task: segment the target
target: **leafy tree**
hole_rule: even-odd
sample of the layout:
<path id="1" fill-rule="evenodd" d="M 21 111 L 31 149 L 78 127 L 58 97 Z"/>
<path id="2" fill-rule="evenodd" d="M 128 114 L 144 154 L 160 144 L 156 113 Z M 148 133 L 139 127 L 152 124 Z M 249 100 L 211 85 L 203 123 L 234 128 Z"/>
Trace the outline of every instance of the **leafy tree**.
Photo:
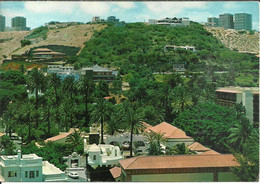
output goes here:
<path id="1" fill-rule="evenodd" d="M 14 155 L 15 153 L 14 151 L 15 147 L 13 141 L 11 141 L 9 137 L 5 135 L 1 137 L 1 140 L 2 150 L 4 150 L 4 154 L 7 155 Z"/>
<path id="2" fill-rule="evenodd" d="M 109 96 L 109 87 L 107 82 L 103 80 L 99 81 L 99 82 L 96 89 L 95 96 L 98 98 Z"/>
<path id="3" fill-rule="evenodd" d="M 72 145 L 72 151 L 75 151 L 75 148 L 80 145 L 83 144 L 82 133 L 83 132 L 78 131 L 75 129 L 74 128 L 74 132 L 67 137 L 66 142 L 67 143 L 68 143 Z"/>
<path id="4" fill-rule="evenodd" d="M 174 112 L 178 113 L 183 112 L 185 108 L 190 107 L 193 105 L 192 99 L 190 95 L 188 94 L 186 89 L 185 88 L 181 86 L 182 87 L 176 87 L 174 90 L 174 96 L 172 105 L 173 109 Z"/>
<path id="5" fill-rule="evenodd" d="M 173 148 L 167 148 L 170 150 L 167 150 L 167 154 L 170 155 L 188 155 L 195 154 L 195 152 L 188 149 L 185 145 L 185 143 L 183 143 L 175 145 Z"/>
<path id="6" fill-rule="evenodd" d="M 20 72 L 18 71 L 11 70 L 1 73 L 0 74 L 0 80 L 3 81 L 11 83 L 15 85 L 22 84 L 26 84 L 25 76 Z"/>
<path id="7" fill-rule="evenodd" d="M 149 156 L 154 155 L 163 155 L 163 149 L 158 141 L 152 141 L 151 143 L 150 141 L 148 148 L 147 147 L 148 154 Z"/>
<path id="8" fill-rule="evenodd" d="M 31 41 L 26 39 L 24 39 L 20 41 L 21 45 L 21 47 L 23 47 L 27 45 L 30 45 L 31 43 Z"/>

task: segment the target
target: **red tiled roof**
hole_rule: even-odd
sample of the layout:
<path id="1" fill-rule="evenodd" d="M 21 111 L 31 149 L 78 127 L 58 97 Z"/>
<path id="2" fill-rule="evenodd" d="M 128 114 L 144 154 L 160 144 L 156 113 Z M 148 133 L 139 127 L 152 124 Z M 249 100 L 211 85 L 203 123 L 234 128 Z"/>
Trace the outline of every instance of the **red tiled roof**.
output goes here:
<path id="1" fill-rule="evenodd" d="M 156 169 L 177 168 L 195 168 L 216 167 L 226 167 L 239 166 L 239 165 L 235 160 L 234 156 L 231 154 L 222 154 L 204 155 L 198 154 L 200 155 L 186 155 L 164 156 L 144 156 L 136 157 L 128 159 L 120 160 L 119 162 L 123 168 L 124 170 L 139 169 Z"/>
<path id="2" fill-rule="evenodd" d="M 33 54 L 35 55 L 64 55 L 64 54 L 59 52 L 55 52 L 51 51 L 53 52 L 39 52 Z"/>
<path id="3" fill-rule="evenodd" d="M 208 151 L 211 149 L 209 148 L 208 148 L 197 142 L 194 142 L 194 143 L 188 146 L 188 150 L 189 149 L 193 151 Z"/>
<path id="4" fill-rule="evenodd" d="M 160 124 L 153 127 L 147 129 L 146 131 L 149 132 L 149 130 L 151 130 L 157 133 L 165 133 L 164 136 L 165 138 L 174 139 L 191 139 L 191 137 L 187 136 L 185 132 L 180 129 L 165 122 L 164 122 L 160 123 Z"/>
<path id="5" fill-rule="evenodd" d="M 55 141 L 65 138 L 70 135 L 70 134 L 74 132 L 74 127 L 73 129 L 72 127 L 69 131 L 70 132 L 64 132 L 59 134 L 59 135 L 52 137 L 49 138 L 45 140 L 45 142 L 54 141 Z M 78 131 L 80 129 L 76 128 L 75 129 L 76 130 Z"/>
<path id="6" fill-rule="evenodd" d="M 34 51 L 34 52 L 47 51 L 53 51 L 51 49 L 45 48 L 38 48 L 32 51 Z"/>
<path id="7" fill-rule="evenodd" d="M 199 154 L 200 155 L 212 155 L 221 154 L 213 150 L 210 150 Z"/>
<path id="8" fill-rule="evenodd" d="M 110 173 L 112 174 L 113 178 L 115 178 L 115 179 L 119 177 L 121 174 L 121 168 L 119 167 L 115 167 L 110 169 Z"/>

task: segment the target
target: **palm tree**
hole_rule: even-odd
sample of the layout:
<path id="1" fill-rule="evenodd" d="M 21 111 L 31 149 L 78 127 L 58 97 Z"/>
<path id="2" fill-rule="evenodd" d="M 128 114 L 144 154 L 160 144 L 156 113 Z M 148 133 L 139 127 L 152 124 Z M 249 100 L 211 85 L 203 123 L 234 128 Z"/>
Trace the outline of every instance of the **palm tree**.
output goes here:
<path id="1" fill-rule="evenodd" d="M 173 106 L 173 110 L 176 114 L 177 113 L 183 112 L 185 107 L 191 107 L 193 104 L 191 96 L 187 93 L 185 88 L 182 86 L 178 87 L 177 86 L 174 90 L 175 98 L 173 99 L 172 108 Z"/>
<path id="2" fill-rule="evenodd" d="M 163 153 L 163 149 L 160 144 L 160 143 L 157 142 L 157 141 L 153 141 L 149 143 L 149 146 L 147 150 L 148 151 L 148 155 L 162 155 Z"/>
<path id="3" fill-rule="evenodd" d="M 54 109 L 52 105 L 51 106 L 51 101 L 49 100 L 47 100 L 43 113 L 44 115 L 43 117 L 45 118 L 43 119 L 47 121 L 48 133 L 48 137 L 52 136 L 51 135 L 50 131 L 51 127 L 51 118 L 54 113 Z"/>
<path id="4" fill-rule="evenodd" d="M 228 138 L 229 140 L 229 142 L 237 151 L 242 152 L 243 148 L 244 145 L 252 139 L 253 139 L 256 134 L 257 134 L 254 128 L 253 129 L 253 124 L 248 119 L 244 117 L 241 121 L 236 123 L 233 128 L 230 128 L 230 132 L 231 132 Z"/>
<path id="5" fill-rule="evenodd" d="M 91 96 L 94 91 L 95 87 L 95 85 L 92 80 L 88 79 L 87 76 L 84 76 L 84 77 L 80 79 L 78 84 L 79 90 L 84 97 L 85 107 L 85 127 L 89 127 L 89 119 L 90 121 L 88 110 L 89 97 Z"/>
<path id="6" fill-rule="evenodd" d="M 92 122 L 97 122 L 101 124 L 101 144 L 104 144 L 103 137 L 103 125 L 105 121 L 109 121 L 110 119 L 111 114 L 112 110 L 112 107 L 110 103 L 104 99 L 103 98 L 99 98 L 97 101 L 97 102 L 93 108 L 93 110 L 91 114 L 91 118 Z"/>
<path id="7" fill-rule="evenodd" d="M 74 128 L 74 132 L 69 135 L 66 140 L 66 143 L 68 143 L 72 145 L 73 149 L 74 152 L 74 148 L 83 143 L 82 132 L 78 131 L 75 129 Z"/>
<path id="8" fill-rule="evenodd" d="M 56 73 L 52 73 L 49 78 L 49 85 L 52 86 L 53 86 L 55 94 L 56 104 L 57 107 L 59 103 L 58 102 L 58 91 L 57 93 L 58 88 L 61 84 L 61 82 L 60 75 L 59 77 Z"/>
<path id="9" fill-rule="evenodd" d="M 124 128 L 122 124 L 121 117 L 121 113 L 116 110 L 111 114 L 111 117 L 109 121 L 107 121 L 106 132 L 110 135 L 114 135 L 116 131 L 117 132 L 122 132 L 119 130 Z"/>
<path id="10" fill-rule="evenodd" d="M 71 99 L 73 98 L 73 92 L 74 94 L 77 90 L 74 80 L 75 80 L 74 76 L 69 76 L 65 78 L 63 82 L 63 91 L 67 92 L 68 93 L 69 93 L 70 100 Z"/>
<path id="11" fill-rule="evenodd" d="M 27 122 L 28 128 L 28 140 L 26 141 L 30 142 L 31 138 L 31 124 L 33 120 L 34 106 L 29 102 L 28 102 L 24 104 L 22 108 L 23 114 L 23 118 L 24 122 Z"/>
<path id="12" fill-rule="evenodd" d="M 160 132 L 158 133 L 151 130 L 150 131 L 149 133 L 145 133 L 146 137 L 149 142 L 149 143 L 155 141 L 159 142 L 160 143 L 164 143 L 166 142 L 166 138 L 164 136 L 165 133 L 160 133 Z"/>
<path id="13" fill-rule="evenodd" d="M 130 103 L 129 101 L 125 101 L 123 104 L 122 108 L 123 112 L 123 122 L 124 122 L 129 126 L 130 132 L 130 157 L 134 156 L 133 155 L 133 135 L 134 133 L 138 133 L 143 127 L 141 118 L 140 117 L 130 105 Z"/>
<path id="14" fill-rule="evenodd" d="M 195 152 L 188 149 L 185 145 L 185 143 L 180 143 L 182 144 L 178 144 L 176 145 L 170 150 L 173 155 L 188 155 L 195 154 Z"/>
<path id="15" fill-rule="evenodd" d="M 35 106 L 37 112 L 38 109 L 38 92 L 41 91 L 43 92 L 45 89 L 46 88 L 44 75 L 43 75 L 41 71 L 37 71 L 39 70 L 36 68 L 34 68 L 32 72 L 29 76 L 27 82 L 28 87 L 30 91 L 34 92 L 35 90 L 35 97 L 36 101 Z M 36 118 L 36 128 L 38 128 L 38 115 Z"/>

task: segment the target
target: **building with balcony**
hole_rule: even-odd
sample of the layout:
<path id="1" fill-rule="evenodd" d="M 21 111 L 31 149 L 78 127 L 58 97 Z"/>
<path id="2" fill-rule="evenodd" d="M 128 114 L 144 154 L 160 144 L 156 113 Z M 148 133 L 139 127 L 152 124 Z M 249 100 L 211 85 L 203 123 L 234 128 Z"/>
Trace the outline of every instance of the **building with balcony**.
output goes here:
<path id="1" fill-rule="evenodd" d="M 187 46 L 182 46 L 170 45 L 166 45 L 164 48 L 165 51 L 177 50 L 180 49 L 185 50 L 189 50 L 193 52 L 195 52 L 196 51 L 195 46 L 189 46 L 185 45 Z"/>
<path id="2" fill-rule="evenodd" d="M 239 30 L 248 30 L 248 31 L 252 30 L 252 16 L 251 14 L 243 13 L 238 13 L 234 14 L 234 29 Z"/>
<path id="3" fill-rule="evenodd" d="M 5 16 L 0 15 L 0 32 L 3 32 L 5 29 L 6 22 L 5 21 Z"/>
<path id="4" fill-rule="evenodd" d="M 3 181 L 8 182 L 32 182 L 53 181 L 66 181 L 67 179 L 65 173 L 51 164 L 47 161 L 43 161 L 41 157 L 39 157 L 35 154 L 32 154 L 22 155 L 20 150 L 18 150 L 18 154 L 17 155 L 7 156 L 1 156 L 0 159 L 0 174 L 2 178 Z"/>
<path id="5" fill-rule="evenodd" d="M 233 15 L 231 14 L 226 13 L 224 14 L 220 14 L 219 17 L 219 26 L 224 28 L 225 29 L 234 29 Z"/>
<path id="6" fill-rule="evenodd" d="M 242 104 L 245 108 L 246 112 L 246 116 L 252 123 L 254 120 L 253 116 L 254 117 L 256 122 L 257 120 L 256 116 L 258 116 L 260 112 L 257 112 L 257 107 L 259 104 L 259 88 L 249 87 L 226 87 L 224 88 L 220 88 L 216 90 L 215 90 L 217 102 L 220 105 L 231 107 L 235 105 L 236 104 Z M 258 122 L 255 123 L 259 123 L 259 119 L 258 117 Z M 257 98 L 257 94 L 258 92 L 258 96 Z"/>
<path id="7" fill-rule="evenodd" d="M 219 18 L 213 17 L 208 17 L 207 21 L 207 25 L 211 27 L 218 27 L 219 25 Z"/>
<path id="8" fill-rule="evenodd" d="M 64 58 L 65 56 L 65 54 L 63 53 L 51 51 L 53 50 L 46 48 L 37 48 L 38 49 L 34 49 L 32 52 L 32 55 L 35 60 L 40 60 L 51 59 L 55 59 Z"/>

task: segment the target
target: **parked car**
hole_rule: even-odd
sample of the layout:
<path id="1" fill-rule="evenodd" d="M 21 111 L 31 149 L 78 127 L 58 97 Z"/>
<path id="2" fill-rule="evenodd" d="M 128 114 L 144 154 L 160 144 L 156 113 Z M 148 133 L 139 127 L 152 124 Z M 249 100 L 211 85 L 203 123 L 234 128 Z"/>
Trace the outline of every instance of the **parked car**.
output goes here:
<path id="1" fill-rule="evenodd" d="M 79 178 L 79 174 L 75 172 L 71 172 L 67 175 L 70 177 L 75 179 Z"/>

